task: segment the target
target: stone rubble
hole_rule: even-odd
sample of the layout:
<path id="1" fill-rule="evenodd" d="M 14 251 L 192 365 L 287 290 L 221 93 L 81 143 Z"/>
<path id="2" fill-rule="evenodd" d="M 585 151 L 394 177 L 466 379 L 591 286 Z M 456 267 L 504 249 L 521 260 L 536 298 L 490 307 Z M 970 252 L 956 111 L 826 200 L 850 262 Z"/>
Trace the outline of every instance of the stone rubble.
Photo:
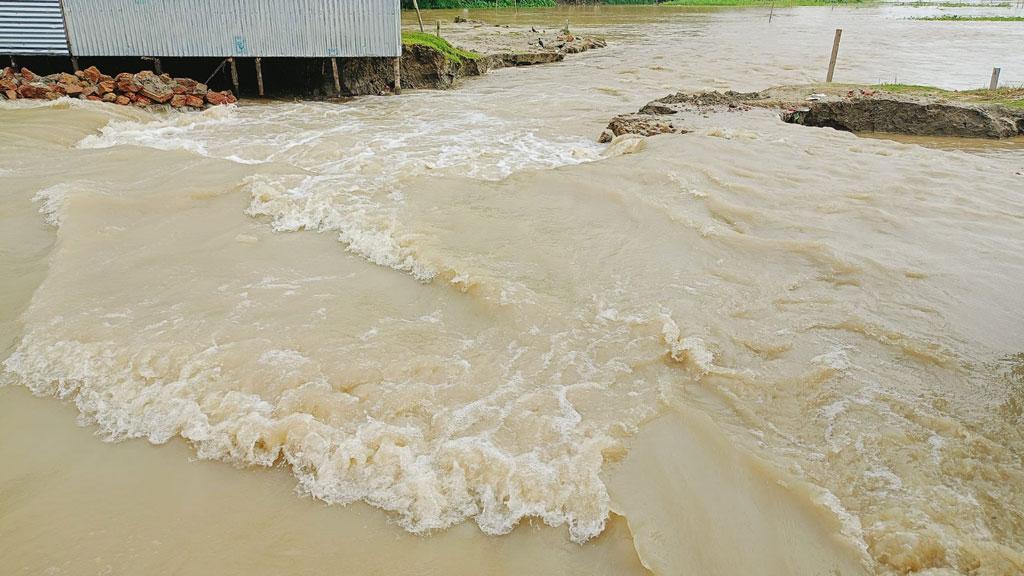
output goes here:
<path id="1" fill-rule="evenodd" d="M 41 99 L 52 100 L 63 97 L 68 97 L 145 108 L 150 106 L 165 105 L 181 110 L 200 110 L 208 107 L 235 103 L 238 99 L 229 91 L 218 92 L 209 90 L 206 85 L 189 78 L 173 78 L 167 74 L 157 75 L 151 71 L 143 71 L 136 73 L 122 73 L 112 78 L 93 66 L 72 74 L 62 73 L 40 76 L 25 67 L 19 70 L 9 67 L 0 70 L 0 99 Z"/>

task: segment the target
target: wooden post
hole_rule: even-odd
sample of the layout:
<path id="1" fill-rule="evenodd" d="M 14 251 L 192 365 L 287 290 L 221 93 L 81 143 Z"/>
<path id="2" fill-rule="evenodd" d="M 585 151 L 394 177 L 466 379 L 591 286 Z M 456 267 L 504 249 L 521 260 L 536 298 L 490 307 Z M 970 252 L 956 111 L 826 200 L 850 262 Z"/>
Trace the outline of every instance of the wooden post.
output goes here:
<path id="1" fill-rule="evenodd" d="M 258 93 L 261 98 L 265 95 L 264 88 L 262 72 L 261 61 L 261 57 L 256 57 L 255 59 L 256 73 L 257 77 Z"/>
<path id="2" fill-rule="evenodd" d="M 771 6 L 769 18 L 769 23 L 771 23 L 773 17 L 774 7 L 774 1 L 772 1 Z"/>
<path id="3" fill-rule="evenodd" d="M 401 95 L 401 56 L 394 58 L 394 95 Z"/>
<path id="4" fill-rule="evenodd" d="M 842 34 L 842 29 L 836 29 L 835 33 L 834 42 L 831 54 L 826 82 L 830 84 L 833 80 L 834 72 L 835 67 Z"/>
<path id="5" fill-rule="evenodd" d="M 436 20 L 436 36 L 441 39 L 441 27 L 440 20 Z"/>
<path id="6" fill-rule="evenodd" d="M 13 55 L 9 55 L 10 64 L 11 68 L 17 68 L 17 64 L 15 59 Z"/>
<path id="7" fill-rule="evenodd" d="M 76 73 L 80 71 L 79 62 L 78 64 L 78 59 L 76 56 L 72 56 L 70 60 L 71 60 L 72 67 L 74 72 Z"/>
<path id="8" fill-rule="evenodd" d="M 231 77 L 234 90 L 234 93 L 236 97 L 239 95 L 239 82 L 236 62 L 234 57 L 229 57 Z"/>
<path id="9" fill-rule="evenodd" d="M 995 90 L 998 88 L 999 78 L 1001 72 L 1001 68 L 997 67 L 993 67 L 992 74 L 991 76 L 989 90 Z"/>
<path id="10" fill-rule="evenodd" d="M 162 73 L 162 69 L 161 60 L 158 58 L 153 58 L 154 66 L 154 71 L 157 75 L 161 75 Z"/>
<path id="11" fill-rule="evenodd" d="M 424 33 L 424 28 L 422 19 L 420 11 L 418 4 L 418 0 L 413 0 L 413 3 L 417 16 L 421 33 Z"/>
<path id="12" fill-rule="evenodd" d="M 339 70 L 336 57 L 331 57 L 331 63 L 334 83 L 335 93 L 336 96 L 340 96 L 341 92 L 341 87 Z"/>

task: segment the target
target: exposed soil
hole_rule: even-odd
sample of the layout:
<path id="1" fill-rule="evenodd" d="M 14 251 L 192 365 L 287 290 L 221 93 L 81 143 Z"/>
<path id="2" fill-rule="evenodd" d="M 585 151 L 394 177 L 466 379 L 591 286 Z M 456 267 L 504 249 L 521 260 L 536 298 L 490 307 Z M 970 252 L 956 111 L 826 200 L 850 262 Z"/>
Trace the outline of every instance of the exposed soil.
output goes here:
<path id="1" fill-rule="evenodd" d="M 650 102 L 636 113 L 614 117 L 600 137 L 602 143 L 626 133 L 646 136 L 662 133 L 685 133 L 689 131 L 688 122 L 696 117 L 725 112 L 740 112 L 754 108 L 779 109 L 781 120 L 790 123 L 855 132 L 881 132 L 919 136 L 947 136 L 981 138 L 1007 138 L 1024 135 L 1024 108 L 1005 106 L 1006 90 L 989 91 L 951 92 L 925 88 L 913 90 L 843 85 L 811 85 L 772 88 L 761 92 L 743 93 L 731 92 L 678 93 Z"/>
<path id="2" fill-rule="evenodd" d="M 411 89 L 452 89 L 461 78 L 483 75 L 493 69 L 561 62 L 567 55 L 607 46 L 604 40 L 576 35 L 556 30 L 541 30 L 534 28 L 511 28 L 507 26 L 492 26 L 473 20 L 446 24 L 441 37 L 460 48 L 479 54 L 478 58 L 451 59 L 428 45 L 404 44 L 401 62 L 401 87 Z M 340 61 L 343 92 L 353 95 L 380 94 L 390 92 L 394 84 L 393 60 L 385 58 L 358 58 Z"/>

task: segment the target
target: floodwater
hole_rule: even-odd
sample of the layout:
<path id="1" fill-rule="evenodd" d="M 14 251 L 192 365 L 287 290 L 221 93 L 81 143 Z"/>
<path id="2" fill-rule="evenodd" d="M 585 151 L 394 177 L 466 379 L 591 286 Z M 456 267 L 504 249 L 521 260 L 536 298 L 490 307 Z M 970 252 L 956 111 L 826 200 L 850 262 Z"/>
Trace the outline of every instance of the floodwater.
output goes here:
<path id="1" fill-rule="evenodd" d="M 768 111 L 714 117 L 693 134 L 594 143 L 609 118 L 678 89 L 760 87 L 821 80 L 835 27 L 845 29 L 836 80 L 977 87 L 1001 64 L 1006 82 L 1020 82 L 1024 63 L 1018 23 L 909 21 L 939 8 L 877 7 L 777 9 L 769 25 L 766 10 L 593 9 L 471 12 L 471 17 L 538 26 L 562 25 L 609 36 L 612 46 L 553 65 L 495 72 L 450 92 L 417 92 L 338 103 L 266 103 L 170 117 L 78 101 L 0 104 L 0 378 L 0 574 L 844 574 L 1020 574 L 1024 569 L 1024 156 L 1019 146 L 928 146 L 784 124 Z M 1009 15 L 1013 8 L 964 8 Z"/>

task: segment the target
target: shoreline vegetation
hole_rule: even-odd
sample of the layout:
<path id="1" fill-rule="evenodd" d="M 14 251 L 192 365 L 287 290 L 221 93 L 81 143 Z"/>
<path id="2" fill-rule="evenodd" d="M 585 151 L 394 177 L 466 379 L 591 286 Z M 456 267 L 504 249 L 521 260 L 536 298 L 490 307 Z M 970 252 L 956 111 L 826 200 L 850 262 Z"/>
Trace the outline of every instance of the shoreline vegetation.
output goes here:
<path id="1" fill-rule="evenodd" d="M 890 83 L 884 83 L 871 86 L 871 88 L 890 93 L 901 94 L 907 94 L 937 98 L 969 104 L 977 104 L 1000 105 L 1012 108 L 1019 108 L 1024 109 L 1024 87 L 1004 87 L 993 90 L 985 88 L 954 91 L 931 86 Z"/>
<path id="2" fill-rule="evenodd" d="M 461 63 L 465 60 L 473 61 L 481 59 L 482 55 L 478 53 L 456 47 L 446 40 L 433 34 L 415 31 L 403 30 L 401 35 L 403 46 L 425 46 L 433 49 L 442 54 L 446 60 Z"/>

